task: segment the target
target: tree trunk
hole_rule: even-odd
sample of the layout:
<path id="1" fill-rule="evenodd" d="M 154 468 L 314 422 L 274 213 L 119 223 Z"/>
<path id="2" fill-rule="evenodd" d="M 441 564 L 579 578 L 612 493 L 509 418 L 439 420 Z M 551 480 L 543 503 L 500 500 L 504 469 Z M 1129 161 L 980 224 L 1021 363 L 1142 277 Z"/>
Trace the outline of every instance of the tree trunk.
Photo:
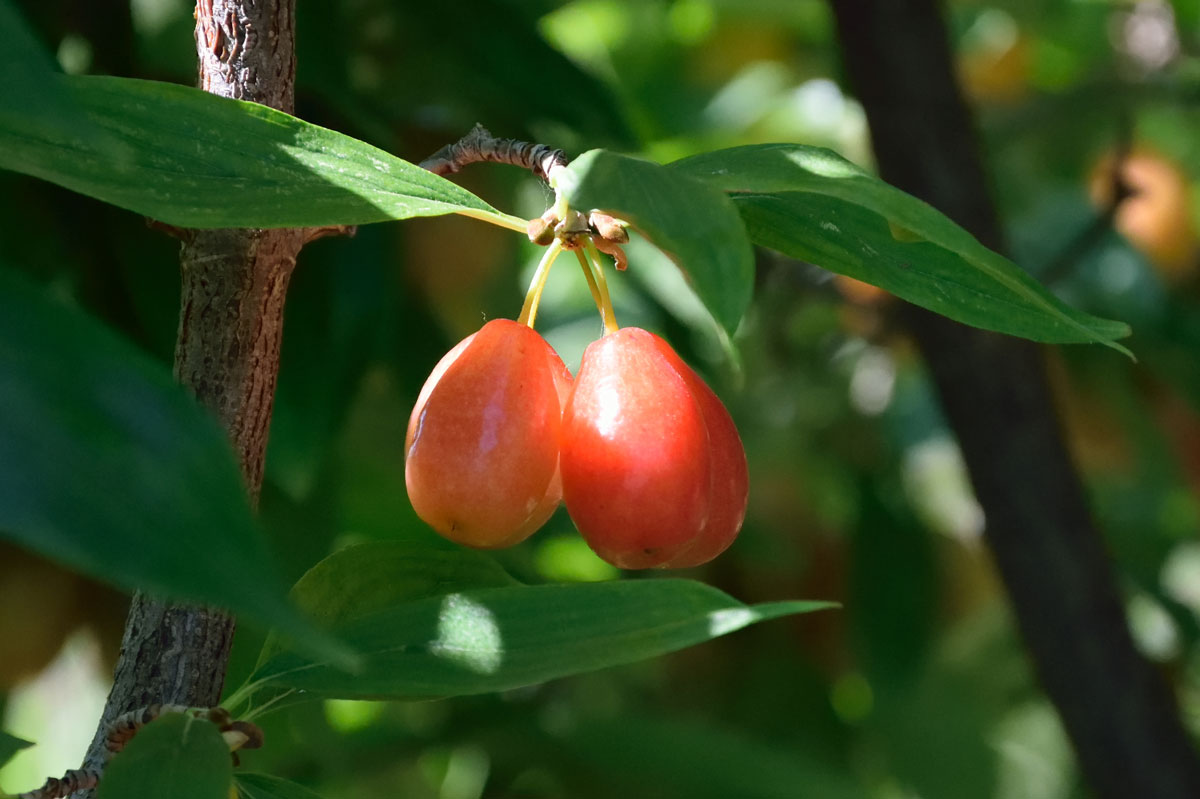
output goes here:
<path id="1" fill-rule="evenodd" d="M 257 504 L 277 375 L 286 289 L 306 232 L 298 230 L 209 230 L 182 232 L 182 304 L 175 360 L 175 377 L 218 417 L 232 441 L 252 504 Z M 90 766 L 103 761 L 103 737 L 107 726 L 116 715 L 157 702 L 208 708 L 220 700 L 234 627 L 234 619 L 217 609 L 164 602 L 140 593 L 133 597 L 112 689 L 86 761 Z M 293 110 L 295 61 L 294 48 L 294 0 L 197 0 L 196 35 L 200 87 L 217 95 L 255 101 L 289 112 Z"/>
<path id="2" fill-rule="evenodd" d="M 1153 668 L 1135 652 L 1111 565 L 1090 514 L 1053 410 L 1041 349 L 1027 342 L 963 326 L 920 309 L 909 308 L 906 317 L 932 373 L 947 416 L 959 440 L 979 502 L 986 514 L 986 534 L 1040 679 L 1062 717 L 1085 777 L 1098 796 L 1126 799 L 1179 799 L 1200 797 L 1200 762 L 1181 724 L 1174 698 Z M 986 184 L 970 115 L 956 83 L 944 24 L 935 0 L 833 0 L 846 68 L 867 113 L 883 178 L 939 207 L 992 248 L 1002 248 L 1000 229 Z"/>

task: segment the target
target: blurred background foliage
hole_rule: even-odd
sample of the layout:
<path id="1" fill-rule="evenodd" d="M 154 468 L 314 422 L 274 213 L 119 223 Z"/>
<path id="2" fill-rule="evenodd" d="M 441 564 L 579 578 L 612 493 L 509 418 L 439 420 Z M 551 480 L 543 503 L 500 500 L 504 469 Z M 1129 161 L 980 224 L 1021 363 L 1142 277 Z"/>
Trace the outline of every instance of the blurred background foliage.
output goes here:
<path id="1" fill-rule="evenodd" d="M 799 597 L 840 600 L 845 610 L 772 622 L 670 657 L 509 693 L 434 703 L 329 702 L 296 707 L 265 719 L 268 747 L 243 757 L 247 765 L 304 783 L 329 799 L 382 795 L 427 799 L 498 797 L 820 797 L 1056 799 L 1086 795 L 1055 713 L 1032 678 L 981 537 L 984 522 L 921 365 L 881 291 L 769 253 L 758 254 L 756 302 L 734 340 L 741 362 L 729 362 L 710 322 L 661 254 L 635 241 L 629 271 L 612 279 L 619 320 L 661 332 L 710 379 L 737 419 L 749 455 L 753 485 L 745 529 L 732 551 L 695 574 L 746 601 Z M 1177 687 L 1190 727 L 1200 734 L 1200 306 L 1200 1 L 951 0 L 945 8 L 963 83 L 977 110 L 987 160 L 1016 260 L 1076 306 L 1133 323 L 1136 364 L 1100 347 L 1063 347 L 1049 354 L 1063 419 L 1118 567 L 1136 642 Z M 574 153 L 600 145 L 667 160 L 722 146 L 780 140 L 828 146 L 867 166 L 872 156 L 863 112 L 843 82 L 828 7 L 818 0 L 469 0 L 447 4 L 352 0 L 299 6 L 297 114 L 417 161 L 481 121 L 496 133 L 559 145 Z M 261 512 L 275 551 L 292 579 L 345 541 L 433 537 L 414 515 L 403 492 L 402 438 L 413 398 L 439 355 L 486 319 L 514 315 L 538 252 L 517 236 L 456 217 L 363 227 L 353 239 L 323 239 L 304 250 L 291 292 Z M 21 791 L 77 763 L 97 716 L 120 637 L 125 597 L 8 548 L 0 554 L 0 706 L 5 730 L 39 742 L 0 773 L 0 785 Z M 178 308 L 177 244 L 135 216 L 23 176 L 0 172 L 0 266 L 23 271 L 169 364 Z M 65 71 L 194 82 L 193 12 L 186 0 L 43 0 L 18 4 Z M 607 580 L 619 576 L 587 551 L 562 513 L 528 543 L 495 556 L 522 580 Z M 572 366 L 601 328 L 580 274 L 561 265 L 547 287 L 539 327 Z M 501 209 L 533 217 L 551 201 L 548 190 L 514 169 L 481 164 L 459 179 Z M 241 629 L 228 684 L 236 685 L 253 664 L 262 637 Z"/>

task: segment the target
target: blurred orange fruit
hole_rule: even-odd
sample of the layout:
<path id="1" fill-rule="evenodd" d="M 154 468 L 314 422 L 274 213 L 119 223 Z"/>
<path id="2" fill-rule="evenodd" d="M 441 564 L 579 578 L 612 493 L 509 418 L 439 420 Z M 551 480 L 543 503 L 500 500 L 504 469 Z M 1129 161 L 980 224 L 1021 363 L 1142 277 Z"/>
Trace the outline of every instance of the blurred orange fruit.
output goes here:
<path id="1" fill-rule="evenodd" d="M 1146 147 L 1136 147 L 1121 162 L 1120 179 L 1132 194 L 1120 203 L 1114 219 L 1114 227 L 1153 264 L 1165 282 L 1170 285 L 1179 285 L 1195 273 L 1200 255 L 1200 241 L 1193 221 L 1189 181 L 1180 167 L 1168 158 Z M 1114 190 L 1113 175 L 1116 157 L 1112 152 L 1102 156 L 1089 175 L 1089 193 L 1092 201 L 1099 207 L 1105 207 L 1112 202 Z"/>

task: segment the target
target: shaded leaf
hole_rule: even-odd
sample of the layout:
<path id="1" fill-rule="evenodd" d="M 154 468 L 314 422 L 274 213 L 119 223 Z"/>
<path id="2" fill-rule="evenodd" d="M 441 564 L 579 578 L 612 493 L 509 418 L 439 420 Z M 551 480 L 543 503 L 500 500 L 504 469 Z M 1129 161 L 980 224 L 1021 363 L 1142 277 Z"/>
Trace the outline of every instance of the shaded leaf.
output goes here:
<path id="1" fill-rule="evenodd" d="M 614 785 L 613 795 L 630 790 L 636 796 L 640 786 L 654 785 L 674 795 L 718 799 L 791 799 L 810 796 L 822 799 L 856 799 L 864 795 L 864 788 L 835 767 L 818 761 L 796 748 L 756 740 L 735 730 L 720 728 L 694 719 L 686 721 L 623 715 L 620 719 L 583 719 L 558 736 L 572 754 Z"/>
<path id="2" fill-rule="evenodd" d="M 376 341 L 393 331 L 383 329 L 395 289 L 389 282 L 389 271 L 394 269 L 389 231 L 380 226 L 361 228 L 353 238 L 339 240 L 334 246 L 304 248 L 304 268 L 296 270 L 288 289 L 285 331 L 266 459 L 266 477 L 297 501 L 307 498 L 317 481 L 317 476 L 376 351 Z M 312 556 L 303 565 L 309 566 L 316 558 Z"/>
<path id="3" fill-rule="evenodd" d="M 18 752 L 35 744 L 0 731 L 0 767 L 6 763 Z"/>
<path id="4" fill-rule="evenodd" d="M 573 208 L 585 212 L 598 208 L 625 220 L 670 257 L 682 269 L 696 293 L 720 325 L 732 335 L 749 304 L 753 288 L 753 255 L 744 225 L 731 201 L 719 192 L 674 170 L 642 160 L 602 150 L 592 150 L 575 159 L 557 178 L 557 185 Z"/>
<path id="5" fill-rule="evenodd" d="M 1097 318 L 1067 306 L 1009 260 L 993 252 L 932 206 L 879 180 L 829 150 L 790 144 L 765 144 L 715 151 L 674 162 L 669 168 L 730 193 L 744 219 L 751 239 L 756 243 L 880 287 L 918 305 L 969 325 L 1044 342 L 1100 342 L 1127 353 L 1111 341 L 1130 334 L 1126 324 Z"/>
<path id="6" fill-rule="evenodd" d="M 232 762 L 228 748 L 216 727 L 210 722 L 182 714 L 165 714 L 141 728 L 128 744 L 107 765 L 97 791 L 97 799 L 160 799 L 166 795 L 174 799 L 228 799 L 232 780 Z"/>
<path id="7" fill-rule="evenodd" d="M 251 684 L 285 686 L 304 690 L 313 697 L 370 698 L 440 697 L 499 691 L 652 657 L 705 641 L 766 619 L 830 607 L 830 603 L 793 601 L 747 606 L 706 585 L 686 580 L 662 579 L 586 584 L 519 586 L 466 590 L 398 604 L 333 628 L 364 655 L 363 668 L 351 677 L 321 661 L 290 652 L 274 655 L 256 671 Z"/>
<path id="8" fill-rule="evenodd" d="M 460 212 L 496 220 L 503 216 L 465 189 L 363 142 L 258 104 L 221 98 L 190 87 L 119 77 L 58 77 L 63 95 L 79 109 L 78 120 L 104 133 L 97 138 L 74 124 L 57 124 L 33 111 L 0 129 L 0 166 L 42 178 L 73 190 L 174 225 L 195 228 L 249 227 L 264 228 L 356 224 Z"/>
<path id="9" fill-rule="evenodd" d="M 0 428 L 0 536 L 63 564 L 126 589 L 142 589 L 165 596 L 219 605 L 277 628 L 328 655 L 344 651 L 310 625 L 290 604 L 252 516 L 234 457 L 222 429 L 166 371 L 88 317 L 52 303 L 10 273 L 0 271 Z"/>
<path id="10" fill-rule="evenodd" d="M 239 773 L 234 776 L 240 796 L 244 799 L 321 799 L 317 794 L 302 786 L 270 775 L 254 773 Z"/>
<path id="11" fill-rule="evenodd" d="M 5 89 L 0 94 L 0 131 L 25 126 L 44 133 L 78 124 L 79 114 L 63 86 L 58 68 L 15 7 L 7 0 L 0 0 L 0 74 L 5 75 Z M 93 136 L 99 131 L 91 130 Z"/>
<path id="12" fill-rule="evenodd" d="M 434 101 L 439 107 L 439 119 L 457 119 L 463 134 L 476 121 L 482 121 L 499 136 L 521 136 L 523 130 L 561 130 L 564 125 L 574 128 L 586 138 L 600 138 L 609 143 L 633 146 L 632 134 L 611 88 L 549 45 L 538 32 L 538 12 L 523 0 L 462 0 L 455 5 L 455 16 L 471 23 L 447 26 L 445 8 L 433 3 L 384 4 L 395 21 L 397 52 L 380 58 L 387 73 L 385 101 L 399 112 L 418 113 Z M 356 33 L 361 37 L 376 18 L 371 16 Z M 343 49 L 355 47 L 356 41 L 348 41 Z M 455 52 L 455 58 L 444 58 L 446 52 Z"/>

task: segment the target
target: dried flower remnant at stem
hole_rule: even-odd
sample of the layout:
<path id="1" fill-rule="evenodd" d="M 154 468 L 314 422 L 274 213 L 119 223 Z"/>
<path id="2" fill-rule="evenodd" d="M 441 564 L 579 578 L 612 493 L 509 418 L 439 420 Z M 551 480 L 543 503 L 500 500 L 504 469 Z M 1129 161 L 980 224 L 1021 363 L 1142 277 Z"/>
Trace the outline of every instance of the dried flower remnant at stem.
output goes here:
<path id="1" fill-rule="evenodd" d="M 567 166 L 568 160 L 563 151 L 546 145 L 525 142 L 510 138 L 498 139 L 479 123 L 472 130 L 458 141 L 442 148 L 420 163 L 421 167 L 440 176 L 456 173 L 463 167 L 471 163 L 492 162 L 508 164 L 531 170 L 540 179 L 548 183 L 551 170 Z"/>

